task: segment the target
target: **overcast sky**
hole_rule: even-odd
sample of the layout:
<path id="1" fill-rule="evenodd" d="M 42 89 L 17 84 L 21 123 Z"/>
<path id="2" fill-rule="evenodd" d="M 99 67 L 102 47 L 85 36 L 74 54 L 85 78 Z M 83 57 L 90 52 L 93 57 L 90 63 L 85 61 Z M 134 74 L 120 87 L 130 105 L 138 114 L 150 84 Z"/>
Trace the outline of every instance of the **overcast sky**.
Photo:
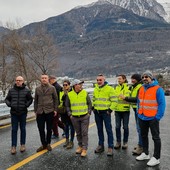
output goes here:
<path id="1" fill-rule="evenodd" d="M 96 1 L 98 0 L 0 0 L 0 26 L 5 26 L 7 22 L 8 23 L 19 23 L 21 27 L 22 26 L 33 22 L 41 21 L 53 16 L 56 16 L 69 10 L 75 7 L 81 5 L 85 5 Z M 157 0 L 160 1 L 165 1 L 169 2 L 170 0 Z"/>
<path id="2" fill-rule="evenodd" d="M 12 23 L 14 23 L 19 22 L 22 26 L 33 22 L 45 20 L 46 19 L 53 16 L 56 16 L 69 10 L 75 7 L 81 5 L 85 5 L 96 1 L 98 0 L 0 0 L 0 25 L 4 25 L 5 26 L 7 22 Z"/>

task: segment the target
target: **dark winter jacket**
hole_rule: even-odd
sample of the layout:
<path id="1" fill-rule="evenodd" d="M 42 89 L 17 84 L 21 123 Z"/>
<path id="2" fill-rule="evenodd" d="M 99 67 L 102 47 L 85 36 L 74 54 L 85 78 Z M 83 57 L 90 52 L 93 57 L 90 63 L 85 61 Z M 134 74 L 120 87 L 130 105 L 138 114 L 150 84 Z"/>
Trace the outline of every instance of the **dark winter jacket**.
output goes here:
<path id="1" fill-rule="evenodd" d="M 52 85 L 55 87 L 57 94 L 58 98 L 58 102 L 60 105 L 60 92 L 62 91 L 62 87 L 56 82 L 58 81 L 54 82 Z"/>
<path id="2" fill-rule="evenodd" d="M 5 103 L 6 103 L 8 107 L 11 107 L 10 113 L 13 114 L 19 115 L 23 114 L 27 114 L 28 110 L 26 109 L 32 104 L 33 98 L 31 94 L 31 92 L 28 88 L 27 89 L 25 84 L 24 84 L 20 87 L 16 86 L 16 83 L 13 88 L 10 89 L 5 99 Z"/>

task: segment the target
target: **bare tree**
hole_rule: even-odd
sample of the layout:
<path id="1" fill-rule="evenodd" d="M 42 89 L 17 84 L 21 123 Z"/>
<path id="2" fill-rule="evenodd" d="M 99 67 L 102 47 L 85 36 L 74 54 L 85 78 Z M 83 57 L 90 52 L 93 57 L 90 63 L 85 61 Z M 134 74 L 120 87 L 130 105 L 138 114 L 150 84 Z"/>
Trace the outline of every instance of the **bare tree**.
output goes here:
<path id="1" fill-rule="evenodd" d="M 27 55 L 32 62 L 34 66 L 34 72 L 36 69 L 36 73 L 46 73 L 46 74 L 50 73 L 56 68 L 57 64 L 57 54 L 58 54 L 52 38 L 49 34 L 47 34 L 42 28 L 37 31 L 37 34 L 29 39 L 27 45 Z"/>
<path id="2" fill-rule="evenodd" d="M 13 63 L 13 67 L 12 69 L 14 72 L 15 76 L 20 75 L 24 76 L 27 81 L 27 84 L 30 89 L 30 81 L 31 76 L 29 76 L 29 68 L 28 70 L 29 61 L 26 59 L 25 54 L 25 49 L 24 44 L 23 42 L 25 37 L 22 36 L 18 34 L 17 30 L 12 30 L 6 37 L 6 41 L 8 45 L 8 50 L 9 54 L 13 60 L 12 63 Z"/>
<path id="3" fill-rule="evenodd" d="M 31 82 L 34 81 L 33 77 L 34 76 L 30 75 L 30 63 L 28 59 L 25 54 L 26 52 L 24 40 L 28 37 L 23 34 L 21 35 L 18 30 L 20 27 L 18 23 L 17 22 L 17 26 L 15 23 L 6 23 L 6 27 L 10 30 L 8 33 L 9 34 L 4 35 L 2 39 L 3 39 L 4 49 L 4 51 L 6 51 L 9 62 L 8 60 L 8 64 L 12 65 L 9 68 L 8 73 L 9 77 L 7 77 L 8 81 L 11 80 L 10 82 L 12 82 L 16 76 L 20 75 L 24 77 L 26 80 L 27 85 L 30 89 L 31 87 Z M 15 29 L 16 27 L 17 29 Z"/>
<path id="4" fill-rule="evenodd" d="M 6 60 L 7 56 L 7 52 L 5 48 L 5 46 L 3 42 L 1 42 L 0 45 L 0 63 L 1 77 L 1 89 L 2 87 L 3 96 L 7 95 L 6 94 L 7 85 L 6 81 L 7 77 L 7 65 Z"/>
<path id="5" fill-rule="evenodd" d="M 54 72 L 52 71 L 56 68 L 57 62 L 57 51 L 54 44 L 52 37 L 49 36 L 44 30 L 41 26 L 36 28 L 37 29 L 35 33 L 37 34 L 33 36 L 27 35 L 22 32 L 22 33 L 17 29 L 11 28 L 8 34 L 3 37 L 3 42 L 0 44 L 1 48 L 0 55 L 1 57 L 2 55 L 0 64 L 2 72 L 1 80 L 4 91 L 5 93 L 6 89 L 5 84 L 7 82 L 13 82 L 14 78 L 18 75 L 19 75 L 23 76 L 26 80 L 27 85 L 31 90 L 32 88 L 32 83 L 37 81 L 38 78 L 39 80 L 39 75 L 43 73 L 44 73 L 48 74 Z M 8 27 L 11 27 L 11 24 L 8 24 Z M 8 62 L 6 62 L 6 58 L 8 58 Z"/>

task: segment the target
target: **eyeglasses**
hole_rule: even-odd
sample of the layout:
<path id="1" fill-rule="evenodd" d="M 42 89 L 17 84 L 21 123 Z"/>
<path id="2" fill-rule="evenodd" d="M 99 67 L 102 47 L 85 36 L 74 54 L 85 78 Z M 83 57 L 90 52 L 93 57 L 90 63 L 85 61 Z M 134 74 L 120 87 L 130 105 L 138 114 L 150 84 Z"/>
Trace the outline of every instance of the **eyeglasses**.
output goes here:
<path id="1" fill-rule="evenodd" d="M 15 80 L 20 82 L 24 80 Z"/>
<path id="2" fill-rule="evenodd" d="M 63 86 L 68 86 L 68 84 L 63 84 Z"/>
<path id="3" fill-rule="evenodd" d="M 102 79 L 97 79 L 97 81 L 102 81 Z"/>
<path id="4" fill-rule="evenodd" d="M 142 76 L 142 79 L 146 78 L 147 80 L 148 76 Z"/>

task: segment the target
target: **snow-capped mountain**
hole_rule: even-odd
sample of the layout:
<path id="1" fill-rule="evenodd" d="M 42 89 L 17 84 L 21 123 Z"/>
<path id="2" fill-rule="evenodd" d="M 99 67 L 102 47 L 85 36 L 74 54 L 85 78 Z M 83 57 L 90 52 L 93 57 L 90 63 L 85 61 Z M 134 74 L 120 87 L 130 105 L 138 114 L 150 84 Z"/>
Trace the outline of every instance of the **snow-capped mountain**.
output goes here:
<path id="1" fill-rule="evenodd" d="M 157 15 L 160 19 L 159 21 L 140 16 L 135 14 L 131 11 L 123 8 L 117 5 L 115 5 L 107 1 L 99 2 L 91 4 L 87 6 L 78 7 L 58 16 L 52 17 L 42 22 L 29 24 L 18 31 L 22 34 L 30 36 L 36 35 L 37 29 L 41 26 L 43 26 L 53 38 L 59 51 L 58 60 L 59 66 L 56 70 L 57 74 L 65 75 L 78 78 L 95 76 L 100 72 L 106 73 L 106 75 L 132 72 L 139 72 L 144 70 L 142 69 L 152 69 L 165 67 L 170 65 L 169 56 L 166 52 L 170 50 L 170 45 L 169 41 L 170 37 L 170 24 L 160 22 L 161 18 L 158 13 Z"/>
<path id="2" fill-rule="evenodd" d="M 168 0 L 157 0 L 157 2 L 161 4 L 163 6 L 166 13 L 167 14 L 163 16 L 166 21 L 170 23 L 170 1 Z"/>
<path id="3" fill-rule="evenodd" d="M 161 21 L 167 21 L 167 14 L 163 6 L 155 0 L 100 0 L 98 1 L 106 1 L 111 3 L 115 5 L 117 5 L 129 10 L 138 15 L 142 16 L 156 20 Z"/>

